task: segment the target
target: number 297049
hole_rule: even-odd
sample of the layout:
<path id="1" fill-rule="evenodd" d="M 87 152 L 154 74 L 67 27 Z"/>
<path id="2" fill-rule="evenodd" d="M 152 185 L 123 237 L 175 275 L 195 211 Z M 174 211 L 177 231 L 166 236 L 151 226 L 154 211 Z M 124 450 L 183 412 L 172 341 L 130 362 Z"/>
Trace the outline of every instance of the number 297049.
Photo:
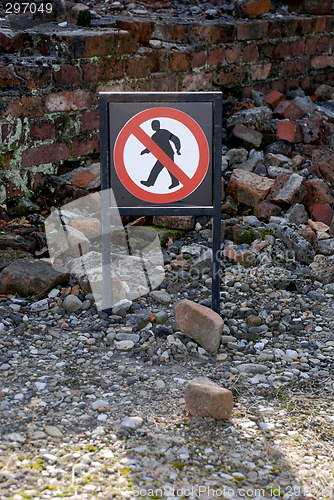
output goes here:
<path id="1" fill-rule="evenodd" d="M 46 3 L 24 2 L 7 2 L 5 5 L 5 14 L 32 14 L 39 13 L 44 14 L 42 13 L 50 14 L 52 13 L 53 7 L 52 3 Z"/>

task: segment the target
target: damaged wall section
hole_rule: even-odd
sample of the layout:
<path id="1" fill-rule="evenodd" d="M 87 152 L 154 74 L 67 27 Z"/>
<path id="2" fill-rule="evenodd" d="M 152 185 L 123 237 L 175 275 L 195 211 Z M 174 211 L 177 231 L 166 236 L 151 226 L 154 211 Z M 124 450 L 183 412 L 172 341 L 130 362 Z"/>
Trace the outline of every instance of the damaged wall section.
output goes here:
<path id="1" fill-rule="evenodd" d="M 48 173 L 63 174 L 75 168 L 85 166 L 99 157 L 98 92 L 102 90 L 121 91 L 194 91 L 223 90 L 226 95 L 239 94 L 248 97 L 252 89 L 267 92 L 273 89 L 283 92 L 298 85 L 311 94 L 320 83 L 334 84 L 334 56 L 332 52 L 334 41 L 334 16 L 288 16 L 265 20 L 238 20 L 233 23 L 214 21 L 168 24 L 119 16 L 106 26 L 87 29 L 77 27 L 62 29 L 55 24 L 50 23 L 24 30 L 5 28 L 0 32 L 0 86 L 2 95 L 0 101 L 0 175 L 1 181 L 0 202 L 9 196 L 34 189 L 34 181 L 38 172 Z"/>

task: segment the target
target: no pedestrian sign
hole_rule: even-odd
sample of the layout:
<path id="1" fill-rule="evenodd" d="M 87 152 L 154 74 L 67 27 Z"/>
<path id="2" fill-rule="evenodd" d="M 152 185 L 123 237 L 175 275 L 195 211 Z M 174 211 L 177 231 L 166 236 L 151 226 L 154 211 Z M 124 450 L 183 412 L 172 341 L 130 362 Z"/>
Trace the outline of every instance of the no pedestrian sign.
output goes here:
<path id="1" fill-rule="evenodd" d="M 104 176 L 109 179 L 104 188 L 112 187 L 118 207 L 161 206 L 190 206 L 213 207 L 213 156 L 214 122 L 213 118 L 214 106 L 212 96 L 219 93 L 146 94 L 140 93 L 100 93 L 101 100 L 109 96 L 107 107 L 106 124 L 101 121 L 101 134 L 105 125 L 108 131 L 108 174 Z M 101 139 L 102 155 L 105 147 Z M 205 101 L 203 95 L 210 96 Z"/>

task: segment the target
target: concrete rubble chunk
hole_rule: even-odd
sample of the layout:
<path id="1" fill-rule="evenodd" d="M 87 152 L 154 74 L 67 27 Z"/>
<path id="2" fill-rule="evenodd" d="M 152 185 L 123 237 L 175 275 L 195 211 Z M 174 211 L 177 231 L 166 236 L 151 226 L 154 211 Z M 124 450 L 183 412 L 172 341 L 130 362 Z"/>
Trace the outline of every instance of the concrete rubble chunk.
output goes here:
<path id="1" fill-rule="evenodd" d="M 220 386 L 206 377 L 200 377 L 189 382 L 186 387 L 184 394 L 186 406 L 191 415 L 201 417 L 211 417 L 218 420 L 225 420 L 231 419 L 233 407 L 233 395 L 231 391 Z"/>
<path id="2" fill-rule="evenodd" d="M 288 210 L 286 215 L 289 222 L 297 225 L 306 224 L 309 217 L 304 205 L 300 204 L 297 203 Z"/>
<path id="3" fill-rule="evenodd" d="M 234 126 L 238 124 L 241 124 L 252 129 L 254 129 L 261 132 L 262 131 L 270 130 L 271 126 L 272 116 L 272 111 L 266 106 L 260 106 L 262 107 L 252 108 L 240 111 L 230 117 L 227 122 L 228 126 Z"/>
<path id="4" fill-rule="evenodd" d="M 332 238 L 329 239 L 319 240 L 318 245 L 318 253 L 327 256 L 334 255 L 334 239 Z"/>
<path id="5" fill-rule="evenodd" d="M 213 354 L 218 350 L 223 329 L 223 320 L 218 314 L 209 308 L 186 299 L 179 301 L 175 306 L 175 315 L 176 327 L 181 331 L 194 340 L 210 353 Z"/>
<path id="6" fill-rule="evenodd" d="M 260 176 L 254 173 L 245 171 L 240 169 L 234 169 L 227 188 L 227 194 L 244 204 L 250 206 L 254 206 L 265 199 L 274 184 L 275 180 Z"/>
<path id="7" fill-rule="evenodd" d="M 306 114 L 306 112 L 297 105 L 294 101 L 286 100 L 279 103 L 274 110 L 274 114 L 281 116 L 284 118 L 291 120 L 297 120 L 303 118 Z"/>

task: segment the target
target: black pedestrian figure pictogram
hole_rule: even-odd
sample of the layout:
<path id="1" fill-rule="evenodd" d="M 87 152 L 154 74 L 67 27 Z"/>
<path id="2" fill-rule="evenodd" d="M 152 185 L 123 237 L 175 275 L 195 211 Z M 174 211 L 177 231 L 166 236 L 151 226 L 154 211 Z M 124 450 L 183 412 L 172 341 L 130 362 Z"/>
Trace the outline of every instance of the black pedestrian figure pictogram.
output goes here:
<path id="1" fill-rule="evenodd" d="M 166 154 L 169 158 L 174 159 L 174 151 L 171 145 L 171 141 L 173 143 L 176 149 L 177 154 L 180 155 L 181 144 L 180 139 L 169 131 L 165 129 L 160 129 L 160 120 L 153 120 L 151 126 L 155 132 L 151 138 Z M 146 181 L 141 181 L 141 185 L 142 184 L 147 187 L 152 187 L 155 183 L 158 176 L 165 166 L 158 160 L 153 167 L 151 173 Z M 172 182 L 168 189 L 171 189 L 179 185 L 178 179 L 170 172 L 169 173 Z M 141 153 L 141 155 L 151 153 L 146 147 Z"/>

